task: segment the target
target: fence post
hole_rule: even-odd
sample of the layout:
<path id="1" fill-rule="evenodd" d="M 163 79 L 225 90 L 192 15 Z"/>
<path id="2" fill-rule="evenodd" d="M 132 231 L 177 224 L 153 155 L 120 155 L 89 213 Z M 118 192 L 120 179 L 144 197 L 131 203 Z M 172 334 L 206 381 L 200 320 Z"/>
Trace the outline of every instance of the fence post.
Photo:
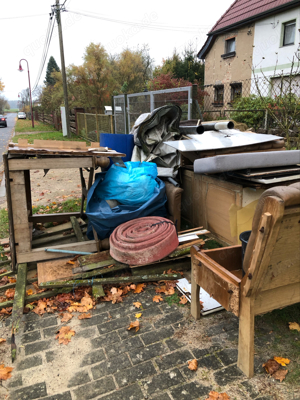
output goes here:
<path id="1" fill-rule="evenodd" d="M 112 109 L 112 119 L 113 117 L 112 126 L 112 133 L 115 133 L 115 112 L 114 101 L 114 97 L 113 95 L 111 99 Z"/>
<path id="2" fill-rule="evenodd" d="M 87 125 L 86 114 L 84 114 L 85 124 L 85 136 L 88 137 L 87 129 Z"/>
<path id="3" fill-rule="evenodd" d="M 128 101 L 127 94 L 124 94 L 125 110 L 125 133 L 128 134 L 129 134 L 129 128 L 128 117 L 129 115 L 128 110 L 127 106 L 128 108 Z"/>
<path id="4" fill-rule="evenodd" d="M 111 115 L 110 118 L 111 129 L 111 133 L 114 133 L 113 120 L 113 115 Z"/>
<path id="5" fill-rule="evenodd" d="M 152 92 L 150 92 L 150 111 L 151 113 L 154 109 L 154 96 Z"/>
<path id="6" fill-rule="evenodd" d="M 197 91 L 198 85 L 193 83 L 191 92 L 192 102 L 192 112 L 191 119 L 198 119 L 197 116 L 197 104 L 196 106 L 197 98 Z"/>
<path id="7" fill-rule="evenodd" d="M 97 140 L 99 144 L 100 142 L 100 135 L 98 127 L 98 114 L 95 114 L 96 124 L 96 130 Z"/>
<path id="8" fill-rule="evenodd" d="M 76 107 L 75 109 L 74 107 L 75 119 L 75 123 L 76 135 L 79 135 L 79 129 L 78 124 L 77 113 L 84 113 L 85 111 L 85 109 L 84 108 Z"/>
<path id="9" fill-rule="evenodd" d="M 265 113 L 265 126 L 264 128 L 267 132 L 268 128 L 268 111 L 266 108 Z"/>

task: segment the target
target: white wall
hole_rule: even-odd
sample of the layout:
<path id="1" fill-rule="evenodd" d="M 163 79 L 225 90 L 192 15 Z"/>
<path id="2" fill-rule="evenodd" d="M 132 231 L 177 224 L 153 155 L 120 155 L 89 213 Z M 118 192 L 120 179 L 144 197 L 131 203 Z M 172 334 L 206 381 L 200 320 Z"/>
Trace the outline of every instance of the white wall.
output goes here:
<path id="1" fill-rule="evenodd" d="M 300 31 L 300 6 L 293 9 L 269 17 L 258 21 L 255 24 L 254 37 L 253 60 L 252 66 L 253 66 L 256 77 L 262 76 L 261 69 L 266 76 L 273 75 L 277 61 L 277 70 L 282 70 L 286 73 L 289 73 L 293 56 L 297 51 L 300 56 Z M 283 23 L 290 21 L 296 19 L 296 26 L 295 41 L 294 45 L 285 46 L 281 47 Z"/>

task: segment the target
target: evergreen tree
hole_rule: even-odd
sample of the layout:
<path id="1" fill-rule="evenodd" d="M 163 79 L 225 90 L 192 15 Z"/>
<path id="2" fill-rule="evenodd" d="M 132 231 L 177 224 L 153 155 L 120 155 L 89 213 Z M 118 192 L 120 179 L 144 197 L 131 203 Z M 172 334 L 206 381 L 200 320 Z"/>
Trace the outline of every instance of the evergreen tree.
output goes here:
<path id="1" fill-rule="evenodd" d="M 53 71 L 60 72 L 60 70 L 53 56 L 50 57 L 47 67 L 46 76 L 44 83 L 47 85 L 54 86 L 56 82 L 55 78 L 51 75 Z"/>

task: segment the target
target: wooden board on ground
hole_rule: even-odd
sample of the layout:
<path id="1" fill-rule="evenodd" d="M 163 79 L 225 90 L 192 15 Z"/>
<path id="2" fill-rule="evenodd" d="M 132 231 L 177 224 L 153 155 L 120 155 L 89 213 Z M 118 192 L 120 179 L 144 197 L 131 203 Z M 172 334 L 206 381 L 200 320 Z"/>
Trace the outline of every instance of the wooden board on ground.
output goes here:
<path id="1" fill-rule="evenodd" d="M 61 259 L 57 260 L 49 261 L 37 263 L 38 279 L 38 284 L 45 282 L 52 281 L 57 279 L 61 279 L 68 278 L 73 276 L 72 269 L 77 265 L 77 261 L 75 261 L 75 264 L 67 264 L 68 259 Z"/>

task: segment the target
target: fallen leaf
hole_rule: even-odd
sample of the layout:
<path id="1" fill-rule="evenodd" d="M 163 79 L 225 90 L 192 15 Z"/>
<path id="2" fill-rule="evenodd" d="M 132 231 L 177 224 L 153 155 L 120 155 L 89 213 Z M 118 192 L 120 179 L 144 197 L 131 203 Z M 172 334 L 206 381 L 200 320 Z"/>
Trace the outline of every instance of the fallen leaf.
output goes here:
<path id="1" fill-rule="evenodd" d="M 69 264 L 70 264 L 74 265 L 75 263 L 76 262 L 70 260 L 66 263 Z"/>
<path id="2" fill-rule="evenodd" d="M 137 308 L 141 308 L 142 304 L 139 302 L 134 302 L 133 305 Z"/>
<path id="3" fill-rule="evenodd" d="M 65 312 L 67 313 L 64 313 L 63 312 L 61 321 L 62 323 L 67 322 L 73 318 L 73 315 L 71 313 Z"/>
<path id="4" fill-rule="evenodd" d="M 91 309 L 93 308 L 93 301 L 91 297 L 85 296 L 81 298 L 81 302 L 80 303 L 76 302 L 73 303 L 72 302 L 70 307 L 68 307 L 68 311 L 71 312 L 75 311 L 80 312 L 86 312 Z"/>
<path id="5" fill-rule="evenodd" d="M 46 312 L 47 303 L 41 299 L 39 301 L 38 299 L 38 303 L 37 305 L 33 310 L 33 312 L 41 316 L 42 315 Z"/>
<path id="6" fill-rule="evenodd" d="M 184 295 L 180 297 L 180 299 L 179 303 L 181 304 L 185 304 L 189 301 L 187 299 Z"/>
<path id="7" fill-rule="evenodd" d="M 161 296 L 157 295 L 153 297 L 153 302 L 155 302 L 160 303 L 158 302 L 163 301 L 163 298 Z"/>
<path id="8" fill-rule="evenodd" d="M 10 283 L 16 283 L 17 280 L 15 278 L 11 278 L 9 277 L 8 279 Z"/>
<path id="9" fill-rule="evenodd" d="M 294 322 L 289 322 L 289 329 L 292 330 L 296 330 L 300 332 L 300 325 L 298 323 Z"/>
<path id="10" fill-rule="evenodd" d="M 128 330 L 134 329 L 134 327 L 136 332 L 141 328 L 139 327 L 140 323 L 138 320 L 137 320 L 133 322 L 130 322 L 130 324 L 128 328 Z"/>
<path id="11" fill-rule="evenodd" d="M 9 299 L 13 299 L 15 294 L 15 289 L 7 289 L 5 292 L 5 296 Z"/>
<path id="12" fill-rule="evenodd" d="M 137 285 L 136 286 L 136 287 L 134 291 L 134 293 L 141 293 L 146 285 L 145 283 L 141 283 Z"/>
<path id="13" fill-rule="evenodd" d="M 270 374 L 271 375 L 275 373 L 280 367 L 280 364 L 276 361 L 272 359 L 269 359 L 267 362 L 262 365 L 265 368 L 266 372 Z"/>
<path id="14" fill-rule="evenodd" d="M 59 339 L 59 344 L 63 344 L 67 345 L 71 340 L 71 337 L 75 335 L 75 331 L 73 330 L 68 326 L 63 326 L 58 332 L 55 339 Z"/>
<path id="15" fill-rule="evenodd" d="M 136 318 L 140 318 L 142 315 L 142 313 L 138 313 L 135 315 Z"/>
<path id="16" fill-rule="evenodd" d="M 9 281 L 7 276 L 5 276 L 1 278 L 0 282 L 0 286 L 3 286 L 7 284 L 8 282 Z"/>
<path id="17" fill-rule="evenodd" d="M 131 290 L 135 290 L 136 289 L 136 285 L 135 284 L 131 284 L 130 287 Z"/>
<path id="18" fill-rule="evenodd" d="M 0 269 L 0 274 L 2 274 L 8 271 L 5 269 Z"/>
<path id="19" fill-rule="evenodd" d="M 79 321 L 80 320 L 84 319 L 88 319 L 92 317 L 93 316 L 89 313 L 85 313 L 78 316 Z"/>
<path id="20" fill-rule="evenodd" d="M 210 391 L 209 396 L 206 400 L 230 400 L 230 397 L 225 393 L 219 393 L 214 391 Z"/>
<path id="21" fill-rule="evenodd" d="M 2 338 L 0 338 L 0 343 L 6 342 L 6 339 Z"/>
<path id="22" fill-rule="evenodd" d="M 4 367 L 4 364 L 0 365 L 0 381 L 2 380 L 6 380 L 10 378 L 11 378 L 11 371 L 14 369 L 11 367 Z"/>
<path id="23" fill-rule="evenodd" d="M 26 291 L 26 294 L 29 296 L 33 294 L 33 290 L 31 289 L 30 289 Z"/>
<path id="24" fill-rule="evenodd" d="M 288 372 L 288 370 L 287 370 L 282 369 L 278 370 L 273 374 L 272 375 L 273 378 L 280 381 L 281 383 L 284 380 Z"/>
<path id="25" fill-rule="evenodd" d="M 280 365 L 285 366 L 290 363 L 290 360 L 286 358 L 277 357 L 273 357 L 274 360 L 280 364 Z"/>
<path id="26" fill-rule="evenodd" d="M 2 296 L 0 296 L 0 303 L 7 301 L 6 297 Z"/>
<path id="27" fill-rule="evenodd" d="M 188 361 L 188 368 L 193 371 L 196 371 L 198 368 L 198 363 L 196 359 L 192 359 L 194 360 Z"/>

